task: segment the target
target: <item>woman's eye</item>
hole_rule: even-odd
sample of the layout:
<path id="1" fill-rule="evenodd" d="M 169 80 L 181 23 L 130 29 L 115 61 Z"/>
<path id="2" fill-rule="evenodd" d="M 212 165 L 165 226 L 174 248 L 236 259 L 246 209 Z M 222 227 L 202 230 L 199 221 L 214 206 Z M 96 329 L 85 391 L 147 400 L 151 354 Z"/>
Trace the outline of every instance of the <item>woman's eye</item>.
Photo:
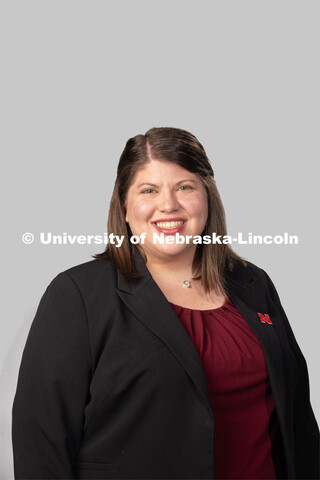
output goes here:
<path id="1" fill-rule="evenodd" d="M 183 190 L 187 189 L 191 189 L 192 187 L 188 185 L 184 185 L 179 188 Z"/>
<path id="2" fill-rule="evenodd" d="M 141 192 L 143 193 L 150 193 L 156 191 L 152 189 L 146 189 Z"/>

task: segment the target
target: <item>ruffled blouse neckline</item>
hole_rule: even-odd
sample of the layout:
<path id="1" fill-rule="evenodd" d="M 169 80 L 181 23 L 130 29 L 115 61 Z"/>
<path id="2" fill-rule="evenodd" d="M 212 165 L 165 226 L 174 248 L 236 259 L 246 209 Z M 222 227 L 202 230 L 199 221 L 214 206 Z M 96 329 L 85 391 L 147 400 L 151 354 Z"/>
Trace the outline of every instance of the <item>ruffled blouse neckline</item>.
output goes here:
<path id="1" fill-rule="evenodd" d="M 228 306 L 232 305 L 232 304 L 229 298 L 227 297 L 223 305 L 220 306 L 220 307 L 208 309 L 194 309 L 175 304 L 176 303 L 170 302 L 169 302 L 174 309 L 179 311 L 200 312 L 200 313 L 213 312 L 228 308 Z"/>

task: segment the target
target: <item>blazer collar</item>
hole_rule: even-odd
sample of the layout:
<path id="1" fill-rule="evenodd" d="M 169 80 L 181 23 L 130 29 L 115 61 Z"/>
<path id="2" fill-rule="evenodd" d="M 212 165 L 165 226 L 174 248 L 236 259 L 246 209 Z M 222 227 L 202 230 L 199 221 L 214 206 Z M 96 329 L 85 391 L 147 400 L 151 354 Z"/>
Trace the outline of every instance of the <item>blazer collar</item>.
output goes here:
<path id="1" fill-rule="evenodd" d="M 118 289 L 124 292 L 132 295 L 136 295 L 145 285 L 149 280 L 153 280 L 151 275 L 145 264 L 143 258 L 136 247 L 134 250 L 134 258 L 136 267 L 140 277 L 139 279 L 132 281 L 126 281 L 123 276 L 119 270 L 117 270 L 118 278 Z"/>

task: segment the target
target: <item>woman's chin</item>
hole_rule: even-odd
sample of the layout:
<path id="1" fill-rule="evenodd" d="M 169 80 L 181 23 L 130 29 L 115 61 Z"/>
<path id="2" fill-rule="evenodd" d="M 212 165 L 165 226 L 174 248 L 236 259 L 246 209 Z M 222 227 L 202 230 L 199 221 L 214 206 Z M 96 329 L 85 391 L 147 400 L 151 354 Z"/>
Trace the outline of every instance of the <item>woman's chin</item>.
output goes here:
<path id="1" fill-rule="evenodd" d="M 169 259 L 170 258 L 179 258 L 179 256 L 183 257 L 189 253 L 191 258 L 192 256 L 193 258 L 195 248 L 193 247 L 195 246 L 177 245 L 168 245 L 164 246 L 161 246 L 161 248 L 154 249 L 154 247 L 151 251 L 151 249 L 147 252 L 147 256 L 156 257 L 165 259 L 165 258 Z"/>

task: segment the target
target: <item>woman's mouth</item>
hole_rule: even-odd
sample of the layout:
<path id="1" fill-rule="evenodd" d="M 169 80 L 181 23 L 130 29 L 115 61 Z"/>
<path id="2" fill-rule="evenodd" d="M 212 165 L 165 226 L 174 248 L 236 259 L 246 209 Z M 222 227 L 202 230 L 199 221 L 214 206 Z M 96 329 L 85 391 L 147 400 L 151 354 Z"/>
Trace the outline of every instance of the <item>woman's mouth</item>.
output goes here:
<path id="1" fill-rule="evenodd" d="M 183 220 L 175 220 L 173 221 L 164 221 L 154 222 L 152 223 L 157 231 L 166 234 L 171 234 L 171 235 L 179 232 L 183 229 L 187 221 Z"/>

